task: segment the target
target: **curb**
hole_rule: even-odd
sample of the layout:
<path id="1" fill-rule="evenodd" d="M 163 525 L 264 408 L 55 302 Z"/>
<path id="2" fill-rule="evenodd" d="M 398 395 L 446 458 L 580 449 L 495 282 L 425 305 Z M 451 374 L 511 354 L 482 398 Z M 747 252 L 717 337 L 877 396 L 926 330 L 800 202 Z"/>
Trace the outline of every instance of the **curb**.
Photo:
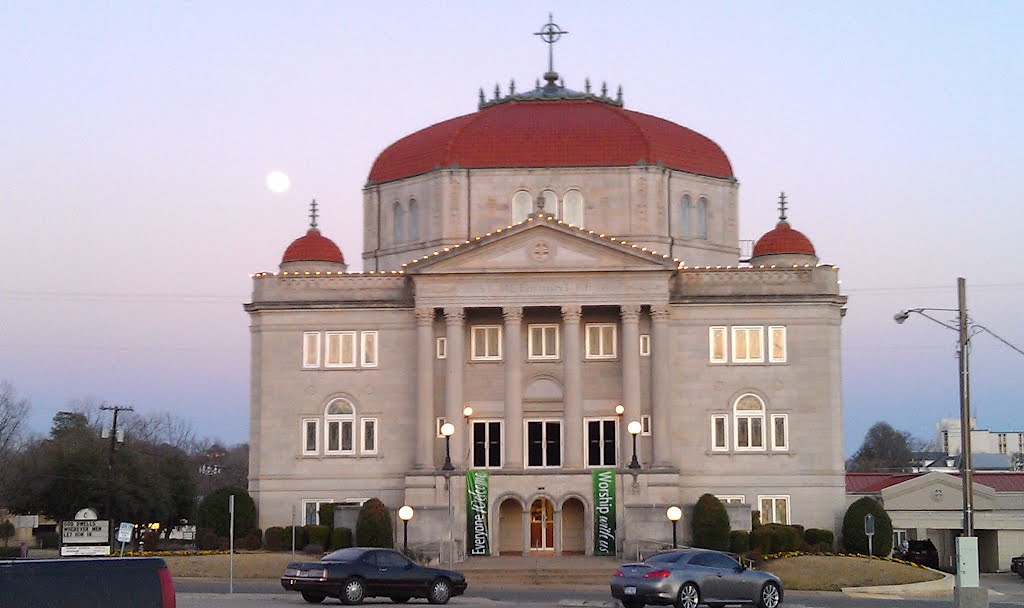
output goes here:
<path id="1" fill-rule="evenodd" d="M 955 576 L 947 573 L 940 573 L 944 576 L 938 580 L 900 585 L 894 585 L 859 587 L 846 587 L 840 590 L 845 594 L 852 597 L 879 597 L 884 598 L 914 596 L 914 597 L 947 595 L 953 592 Z"/>
<path id="2" fill-rule="evenodd" d="M 560 608 L 621 608 L 621 604 L 615 600 L 608 601 L 592 600 L 577 600 L 568 599 L 564 600 L 560 600 L 557 604 Z"/>

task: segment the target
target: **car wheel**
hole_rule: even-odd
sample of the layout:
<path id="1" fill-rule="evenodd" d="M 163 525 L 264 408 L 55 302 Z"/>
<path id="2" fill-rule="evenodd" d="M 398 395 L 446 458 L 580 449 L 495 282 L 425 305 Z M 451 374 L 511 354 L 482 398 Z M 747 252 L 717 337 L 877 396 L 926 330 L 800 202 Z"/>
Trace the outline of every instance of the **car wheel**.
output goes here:
<path id="1" fill-rule="evenodd" d="M 781 601 L 781 593 L 778 585 L 772 582 L 767 582 L 762 588 L 760 595 L 758 606 L 761 608 L 777 608 Z"/>
<path id="2" fill-rule="evenodd" d="M 342 603 L 350 605 L 361 603 L 365 596 L 365 585 L 362 580 L 355 578 L 347 580 L 342 587 L 341 599 Z"/>
<path id="3" fill-rule="evenodd" d="M 432 604 L 446 604 L 449 600 L 451 596 L 451 583 L 446 579 L 441 578 L 434 581 L 431 585 L 428 595 L 428 601 Z"/>
<path id="4" fill-rule="evenodd" d="M 398 604 L 402 604 L 407 603 L 410 599 L 409 597 L 401 596 L 394 596 L 390 598 L 392 602 Z"/>
<path id="5" fill-rule="evenodd" d="M 696 608 L 700 603 L 700 593 L 698 588 L 693 582 L 688 582 L 683 584 L 677 596 L 676 605 L 677 608 Z"/>
<path id="6" fill-rule="evenodd" d="M 302 598 L 307 602 L 312 604 L 321 603 L 325 599 L 325 595 L 313 593 L 302 591 L 301 594 Z"/>

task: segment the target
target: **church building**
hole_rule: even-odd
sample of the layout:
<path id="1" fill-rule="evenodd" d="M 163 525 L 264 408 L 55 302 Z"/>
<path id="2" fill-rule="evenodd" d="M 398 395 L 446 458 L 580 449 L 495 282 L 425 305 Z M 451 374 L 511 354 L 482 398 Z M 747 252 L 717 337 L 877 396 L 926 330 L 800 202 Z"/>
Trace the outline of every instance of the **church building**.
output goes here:
<path id="1" fill-rule="evenodd" d="M 260 528 L 314 522 L 321 503 L 357 504 L 377 496 L 395 513 L 403 504 L 414 507 L 408 543 L 429 552 L 454 551 L 454 555 L 549 554 L 633 555 L 672 543 L 668 507 L 681 507 L 680 543 L 687 541 L 693 505 L 702 494 L 713 493 L 727 505 L 733 528 L 749 529 L 753 510 L 762 520 L 837 530 L 846 506 L 840 368 L 841 325 L 845 303 L 834 266 L 820 263 L 810 240 L 789 225 L 784 195 L 778 222 L 743 256 L 739 239 L 738 182 L 726 153 L 711 139 L 675 122 L 626 108 L 621 93 L 585 84 L 582 91 L 567 88 L 551 67 L 534 89 L 479 97 L 477 111 L 426 127 L 389 145 L 374 161 L 363 191 L 363 271 L 349 272 L 341 249 L 321 232 L 314 215 L 308 231 L 286 248 L 278 271 L 254 274 L 252 299 L 245 307 L 251 322 L 250 491 L 257 504 Z"/>

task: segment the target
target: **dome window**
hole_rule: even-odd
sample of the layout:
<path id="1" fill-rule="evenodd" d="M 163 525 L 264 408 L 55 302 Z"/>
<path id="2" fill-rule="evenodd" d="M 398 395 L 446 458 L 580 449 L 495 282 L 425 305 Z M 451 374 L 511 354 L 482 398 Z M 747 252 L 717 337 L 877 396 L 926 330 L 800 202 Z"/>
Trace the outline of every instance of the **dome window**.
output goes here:
<path id="1" fill-rule="evenodd" d="M 679 215 L 679 226 L 678 233 L 683 238 L 689 238 L 691 235 L 691 217 L 692 205 L 690 196 L 688 194 L 684 194 L 681 200 Z"/>
<path id="2" fill-rule="evenodd" d="M 400 202 L 395 202 L 393 210 L 393 244 L 396 245 L 404 240 L 405 236 L 405 232 L 404 211 Z"/>
<path id="3" fill-rule="evenodd" d="M 413 242 L 418 241 L 420 237 L 419 230 L 419 207 L 417 202 L 415 199 L 411 199 L 409 203 L 408 214 L 408 240 Z"/>
<path id="4" fill-rule="evenodd" d="M 548 190 L 543 190 L 538 198 L 538 212 L 542 212 L 546 215 L 551 215 L 556 218 L 560 218 L 558 200 L 558 196 L 554 191 Z"/>
<path id="5" fill-rule="evenodd" d="M 707 217 L 708 219 L 707 208 L 708 204 L 706 198 L 702 197 L 697 201 L 696 212 L 696 238 L 703 239 L 707 239 Z"/>
<path id="6" fill-rule="evenodd" d="M 583 194 L 578 190 L 573 189 L 566 192 L 563 198 L 563 208 L 562 219 L 567 223 L 579 227 L 583 227 Z"/>
<path id="7" fill-rule="evenodd" d="M 532 211 L 532 196 L 526 191 L 522 190 L 515 193 L 512 199 L 512 222 L 517 223 L 525 221 Z"/>

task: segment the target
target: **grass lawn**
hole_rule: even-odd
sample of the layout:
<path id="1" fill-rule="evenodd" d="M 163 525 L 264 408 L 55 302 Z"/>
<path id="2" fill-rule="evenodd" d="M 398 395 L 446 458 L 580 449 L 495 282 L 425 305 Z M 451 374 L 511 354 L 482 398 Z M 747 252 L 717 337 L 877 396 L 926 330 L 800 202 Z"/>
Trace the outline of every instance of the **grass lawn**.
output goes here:
<path id="1" fill-rule="evenodd" d="M 774 573 L 783 581 L 784 588 L 788 590 L 808 590 L 837 591 L 845 587 L 854 587 L 907 584 L 939 579 L 942 575 L 933 571 L 882 560 L 850 557 L 830 556 L 799 556 L 768 561 L 760 569 Z"/>
<path id="2" fill-rule="evenodd" d="M 234 576 L 238 578 L 279 578 L 283 573 L 286 565 L 291 561 L 291 552 L 248 552 L 234 554 Z M 163 556 L 173 577 L 229 578 L 229 555 Z M 296 552 L 295 561 L 317 561 L 320 556 L 311 556 Z"/>

